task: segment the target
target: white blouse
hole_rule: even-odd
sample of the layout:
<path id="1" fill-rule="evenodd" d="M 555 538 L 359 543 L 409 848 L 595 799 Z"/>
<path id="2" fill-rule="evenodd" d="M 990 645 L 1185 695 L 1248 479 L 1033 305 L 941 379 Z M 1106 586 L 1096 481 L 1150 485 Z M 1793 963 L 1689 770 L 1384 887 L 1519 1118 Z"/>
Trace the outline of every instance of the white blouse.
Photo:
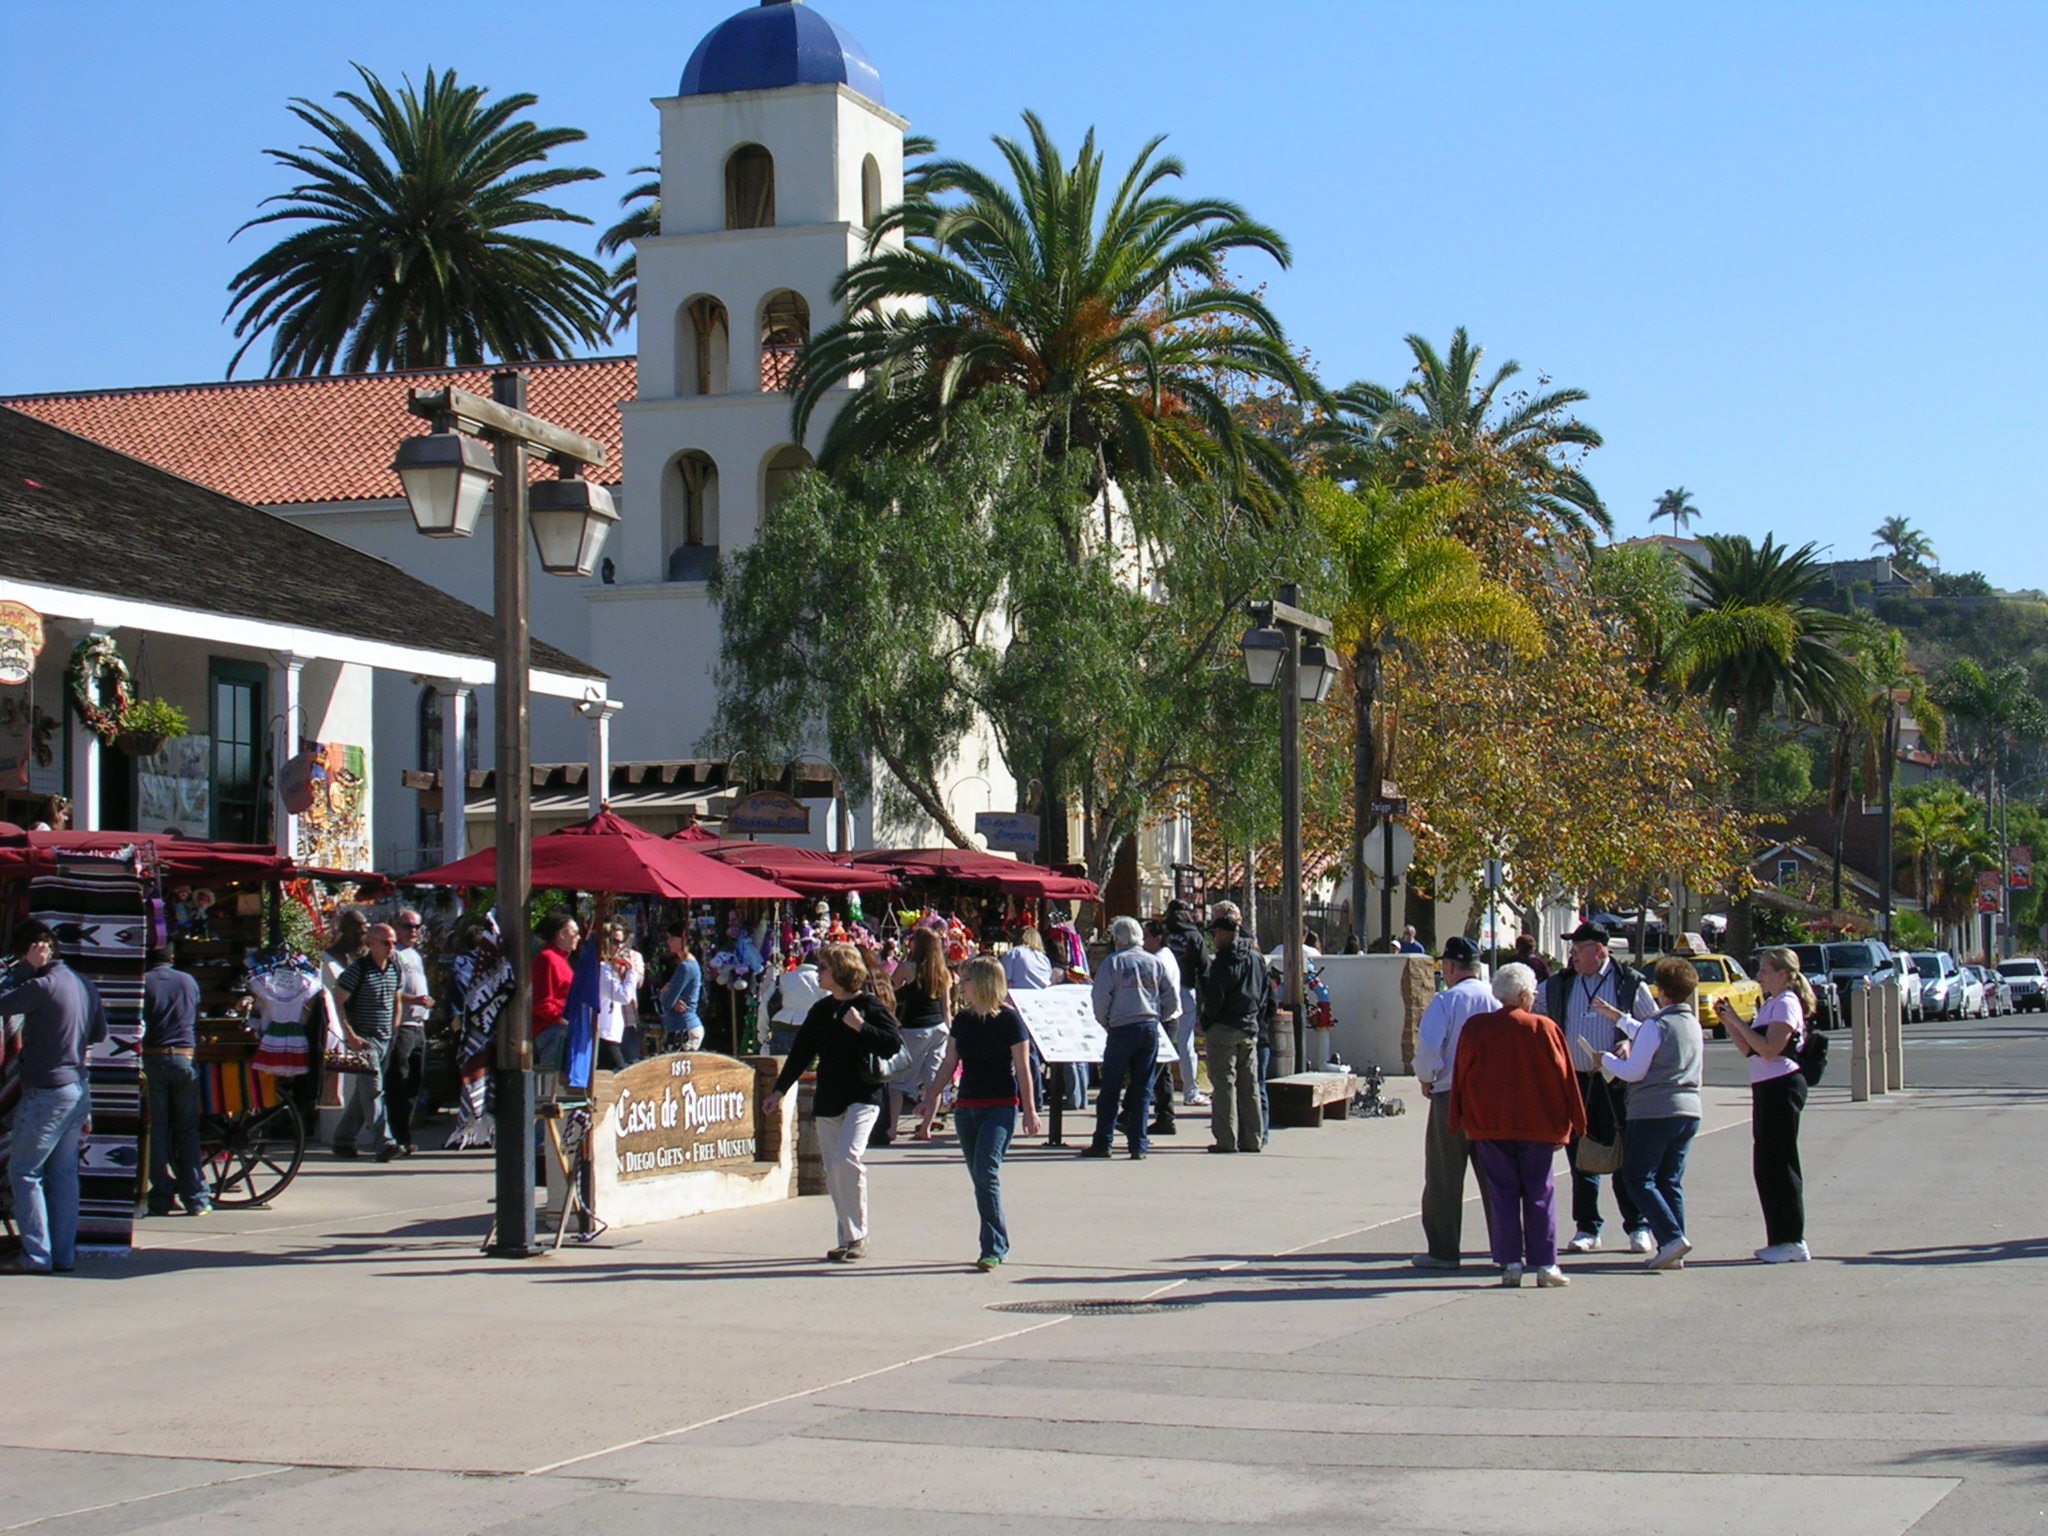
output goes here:
<path id="1" fill-rule="evenodd" d="M 599 1039 L 616 1044 L 624 1039 L 628 1023 L 637 1014 L 637 997 L 644 974 L 644 963 L 636 952 L 628 952 L 629 963 L 622 976 L 619 966 L 611 961 L 601 961 L 599 973 L 600 1006 L 597 1027 Z"/>

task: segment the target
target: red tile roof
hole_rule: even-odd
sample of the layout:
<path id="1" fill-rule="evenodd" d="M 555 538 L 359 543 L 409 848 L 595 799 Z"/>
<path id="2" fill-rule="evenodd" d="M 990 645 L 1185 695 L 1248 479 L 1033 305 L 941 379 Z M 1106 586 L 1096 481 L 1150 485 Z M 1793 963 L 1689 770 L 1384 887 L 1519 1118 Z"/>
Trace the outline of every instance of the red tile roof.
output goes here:
<path id="1" fill-rule="evenodd" d="M 402 489 L 389 468 L 398 440 L 425 428 L 407 409 L 408 389 L 454 387 L 489 396 L 491 369 L 475 368 L 156 387 L 7 398 L 0 403 L 249 504 L 272 506 L 399 497 Z M 531 413 L 604 444 L 607 459 L 599 479 L 612 486 L 621 480 L 621 420 L 618 407 L 636 395 L 636 361 L 623 357 L 523 364 Z"/>

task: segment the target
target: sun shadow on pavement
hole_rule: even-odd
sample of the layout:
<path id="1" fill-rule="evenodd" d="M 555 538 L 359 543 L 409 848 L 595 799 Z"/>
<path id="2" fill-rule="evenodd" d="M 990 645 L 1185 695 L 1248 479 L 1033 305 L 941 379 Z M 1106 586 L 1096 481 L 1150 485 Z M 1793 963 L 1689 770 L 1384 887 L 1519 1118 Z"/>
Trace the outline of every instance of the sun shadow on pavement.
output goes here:
<path id="1" fill-rule="evenodd" d="M 1865 1255 L 1843 1257 L 1840 1262 L 1850 1265 L 1968 1265 L 2048 1258 L 2048 1236 L 1974 1244 L 1949 1244 L 1905 1249 L 1873 1250 Z"/>

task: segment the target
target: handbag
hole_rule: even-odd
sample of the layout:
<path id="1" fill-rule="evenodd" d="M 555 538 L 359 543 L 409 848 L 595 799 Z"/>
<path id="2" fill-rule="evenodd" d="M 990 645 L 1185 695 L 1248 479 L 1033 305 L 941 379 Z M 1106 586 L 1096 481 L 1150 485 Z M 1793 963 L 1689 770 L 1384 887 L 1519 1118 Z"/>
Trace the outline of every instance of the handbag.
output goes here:
<path id="1" fill-rule="evenodd" d="M 1597 1140 L 1592 1133 L 1592 1117 L 1590 1103 L 1588 1107 L 1588 1131 L 1579 1138 L 1571 1160 L 1578 1172 L 1590 1175 L 1610 1175 L 1620 1172 L 1623 1160 L 1622 1135 L 1618 1116 L 1613 1113 L 1612 1103 L 1613 1087 L 1604 1077 L 1596 1076 L 1594 1080 L 1599 1090 L 1607 1096 L 1609 1107 L 1607 1122 L 1608 1141 Z"/>
<path id="2" fill-rule="evenodd" d="M 885 1057 L 871 1052 L 862 1058 L 863 1064 L 858 1071 L 859 1080 L 867 1087 L 882 1087 L 909 1070 L 914 1060 L 908 1046 L 901 1046 L 894 1054 Z"/>

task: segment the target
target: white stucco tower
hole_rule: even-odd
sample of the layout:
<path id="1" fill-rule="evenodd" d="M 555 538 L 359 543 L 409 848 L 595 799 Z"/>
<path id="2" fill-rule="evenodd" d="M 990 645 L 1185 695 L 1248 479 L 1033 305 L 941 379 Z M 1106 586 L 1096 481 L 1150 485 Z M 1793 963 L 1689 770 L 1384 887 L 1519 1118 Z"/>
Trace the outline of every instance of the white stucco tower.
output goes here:
<path id="1" fill-rule="evenodd" d="M 753 542 L 763 512 L 791 473 L 806 467 L 845 395 L 830 395 L 813 415 L 806 443 L 792 441 L 787 383 L 797 352 L 810 334 L 840 318 L 830 293 L 836 280 L 861 253 L 869 221 L 902 197 L 904 120 L 885 109 L 880 77 L 859 44 L 816 11 L 794 0 L 769 0 L 727 19 L 704 38 L 689 59 L 676 96 L 655 101 L 660 113 L 661 234 L 638 243 L 638 394 L 624 410 L 625 517 L 614 540 L 615 582 L 593 593 L 591 652 L 606 659 L 614 693 L 633 702 L 614 725 L 614 751 L 623 758 L 686 758 L 713 719 L 718 628 L 704 582 L 719 555 Z"/>

